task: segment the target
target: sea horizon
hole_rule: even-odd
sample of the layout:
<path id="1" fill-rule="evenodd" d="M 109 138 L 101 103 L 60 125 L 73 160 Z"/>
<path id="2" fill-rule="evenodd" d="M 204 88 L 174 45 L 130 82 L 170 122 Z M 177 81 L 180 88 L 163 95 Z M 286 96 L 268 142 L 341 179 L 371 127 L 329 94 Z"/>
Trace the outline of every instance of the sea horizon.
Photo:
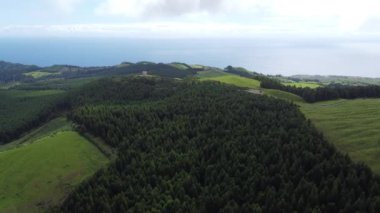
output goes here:
<path id="1" fill-rule="evenodd" d="M 249 70 L 265 74 L 289 76 L 298 74 L 321 75 L 357 76 L 364 77 L 380 77 L 380 47 L 380 41 L 344 41 L 340 42 L 328 40 L 306 39 L 277 39 L 273 38 L 237 39 L 153 39 L 117 38 L 0 38 L 0 60 L 25 64 L 32 64 L 44 67 L 59 64 L 66 64 L 80 66 L 107 66 L 119 64 L 123 62 L 132 62 L 147 61 L 168 63 L 173 62 L 181 62 L 191 64 L 199 64 L 223 68 L 229 65 L 243 67 Z"/>

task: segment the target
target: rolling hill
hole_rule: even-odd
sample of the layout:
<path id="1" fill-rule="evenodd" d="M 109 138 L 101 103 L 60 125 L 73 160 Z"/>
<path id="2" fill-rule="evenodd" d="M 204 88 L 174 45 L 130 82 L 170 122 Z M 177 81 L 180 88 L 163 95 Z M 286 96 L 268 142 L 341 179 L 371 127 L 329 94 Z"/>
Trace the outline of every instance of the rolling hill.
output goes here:
<path id="1" fill-rule="evenodd" d="M 379 175 L 379 115 L 377 108 L 380 99 L 360 99 L 307 103 L 299 96 L 282 90 L 261 88 L 263 81 L 271 83 L 272 77 L 230 66 L 224 69 L 175 62 L 168 64 L 148 62 L 131 63 L 125 62 L 116 66 L 102 67 L 81 67 L 66 65 L 57 65 L 23 72 L 25 79 L 15 82 L 0 83 L 0 107 L 0 135 L 4 144 L 0 146 L 0 212 L 41 212 L 53 206 L 52 212 L 179 212 L 183 211 L 200 212 L 345 212 L 351 211 L 380 212 L 380 179 L 366 165 Z M 290 84 L 297 91 L 314 93 L 321 83 L 297 81 Z M 340 93 L 360 91 L 353 87 L 338 87 Z M 325 91 L 334 92 L 334 87 L 324 87 L 317 90 L 323 96 Z M 376 93 L 376 87 L 365 87 L 365 91 Z"/>

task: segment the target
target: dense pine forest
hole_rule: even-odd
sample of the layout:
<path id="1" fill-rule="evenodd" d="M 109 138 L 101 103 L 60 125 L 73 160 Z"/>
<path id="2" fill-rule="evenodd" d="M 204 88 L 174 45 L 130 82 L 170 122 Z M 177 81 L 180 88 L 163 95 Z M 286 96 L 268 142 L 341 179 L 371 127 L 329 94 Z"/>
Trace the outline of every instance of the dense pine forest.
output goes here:
<path id="1" fill-rule="evenodd" d="M 234 87 L 212 82 L 181 81 L 136 77 L 134 78 L 116 78 L 95 82 L 73 93 L 72 112 L 69 117 L 75 122 L 79 131 L 86 131 L 102 138 L 111 146 L 118 149 L 118 157 L 109 167 L 100 171 L 93 177 L 84 183 L 67 198 L 61 207 L 53 210 L 59 212 L 380 212 L 380 179 L 371 172 L 366 166 L 353 163 L 347 156 L 341 154 L 323 138 L 305 118 L 294 104 L 269 97 L 251 94 Z"/>
<path id="2" fill-rule="evenodd" d="M 40 125 L 53 117 L 55 113 L 58 113 L 65 108 L 64 94 L 57 90 L 32 91 L 34 90 L 15 90 L 13 91 L 0 91 L 0 144 L 7 143 L 23 134 L 27 131 Z"/>

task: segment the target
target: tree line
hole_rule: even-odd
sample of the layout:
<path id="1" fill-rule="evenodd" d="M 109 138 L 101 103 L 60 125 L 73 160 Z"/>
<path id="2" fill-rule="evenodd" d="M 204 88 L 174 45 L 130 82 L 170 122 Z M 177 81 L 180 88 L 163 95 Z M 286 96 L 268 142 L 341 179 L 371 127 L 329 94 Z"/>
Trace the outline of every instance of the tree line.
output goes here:
<path id="1" fill-rule="evenodd" d="M 292 86 L 288 86 L 281 84 L 281 82 L 275 79 L 267 78 L 261 78 L 261 88 L 275 89 L 284 91 L 292 93 L 301 97 L 306 101 L 311 103 L 321 101 L 341 99 L 346 99 L 369 98 L 380 98 L 380 86 L 376 85 L 360 86 L 352 86 L 336 84 L 324 87 L 320 87 L 315 89 L 307 88 L 309 87 L 303 88 Z"/>

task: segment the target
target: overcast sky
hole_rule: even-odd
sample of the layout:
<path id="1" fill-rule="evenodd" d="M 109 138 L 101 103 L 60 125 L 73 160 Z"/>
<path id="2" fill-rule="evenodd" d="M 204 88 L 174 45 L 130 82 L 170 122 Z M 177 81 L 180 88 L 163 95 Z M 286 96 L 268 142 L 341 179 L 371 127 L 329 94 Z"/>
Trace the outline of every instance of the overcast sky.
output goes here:
<path id="1" fill-rule="evenodd" d="M 237 0 L 35 0 L 31 1 L 19 0 L 0 0 L 0 36 L 6 37 L 13 36 L 111 36 L 165 38 L 202 37 L 224 37 L 239 38 L 271 36 L 275 37 L 279 36 L 332 37 L 371 37 L 376 38 L 380 33 L 380 1 L 372 0 Z"/>

